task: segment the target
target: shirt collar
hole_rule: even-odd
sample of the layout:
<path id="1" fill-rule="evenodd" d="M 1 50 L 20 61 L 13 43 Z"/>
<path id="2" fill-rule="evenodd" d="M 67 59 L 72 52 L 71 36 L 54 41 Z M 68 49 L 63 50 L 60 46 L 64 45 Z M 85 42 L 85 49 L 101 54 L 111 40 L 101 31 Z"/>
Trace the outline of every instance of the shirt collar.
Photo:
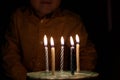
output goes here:
<path id="1" fill-rule="evenodd" d="M 29 11 L 30 11 L 30 15 L 32 15 L 38 18 L 38 19 L 49 18 L 53 18 L 57 16 L 62 16 L 61 11 L 63 10 L 59 8 L 58 8 L 54 11 L 46 15 L 41 18 L 38 17 L 40 16 L 38 16 L 33 8 L 30 8 Z"/>

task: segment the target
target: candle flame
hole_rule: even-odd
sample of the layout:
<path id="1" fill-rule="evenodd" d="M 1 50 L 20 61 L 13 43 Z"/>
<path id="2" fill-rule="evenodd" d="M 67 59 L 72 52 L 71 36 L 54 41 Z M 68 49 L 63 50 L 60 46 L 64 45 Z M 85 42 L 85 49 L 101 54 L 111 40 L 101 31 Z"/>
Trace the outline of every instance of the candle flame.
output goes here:
<path id="1" fill-rule="evenodd" d="M 62 35 L 61 40 L 61 45 L 64 45 L 64 39 Z"/>
<path id="2" fill-rule="evenodd" d="M 47 36 L 45 34 L 44 37 L 44 44 L 46 47 L 48 43 L 47 39 Z"/>
<path id="3" fill-rule="evenodd" d="M 54 41 L 52 36 L 50 39 L 51 46 L 54 46 Z"/>
<path id="4" fill-rule="evenodd" d="M 79 43 L 80 42 L 78 34 L 76 34 L 76 42 Z"/>
<path id="5" fill-rule="evenodd" d="M 71 35 L 70 38 L 70 42 L 72 46 L 74 45 L 74 41 Z"/>

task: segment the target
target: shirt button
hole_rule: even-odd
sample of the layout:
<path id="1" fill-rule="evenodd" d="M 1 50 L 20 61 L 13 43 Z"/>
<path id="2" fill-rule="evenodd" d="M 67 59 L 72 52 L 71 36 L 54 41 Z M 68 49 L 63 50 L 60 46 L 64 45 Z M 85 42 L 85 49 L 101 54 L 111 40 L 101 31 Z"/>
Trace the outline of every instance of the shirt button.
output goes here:
<path id="1" fill-rule="evenodd" d="M 44 20 L 43 19 L 39 22 L 43 23 Z"/>

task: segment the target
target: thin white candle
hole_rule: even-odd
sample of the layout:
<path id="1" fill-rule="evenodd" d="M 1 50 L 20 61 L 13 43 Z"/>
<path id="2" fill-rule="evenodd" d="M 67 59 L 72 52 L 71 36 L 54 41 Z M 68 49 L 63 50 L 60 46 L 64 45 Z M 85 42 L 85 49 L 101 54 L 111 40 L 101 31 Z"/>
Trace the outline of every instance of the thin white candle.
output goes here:
<path id="1" fill-rule="evenodd" d="M 74 41 L 71 35 L 70 37 L 70 41 L 71 45 L 70 50 L 71 59 L 70 57 L 71 61 L 70 59 L 71 66 L 70 64 L 71 68 L 71 74 L 74 75 L 74 65 L 75 67 L 74 60 Z"/>
<path id="2" fill-rule="evenodd" d="M 44 43 L 45 49 L 45 53 L 46 65 L 46 72 L 49 72 L 49 67 L 48 54 L 48 46 L 47 48 L 48 42 L 47 37 L 48 36 L 44 35 Z"/>
<path id="3" fill-rule="evenodd" d="M 51 48 L 51 55 L 52 59 L 51 57 L 52 63 L 52 75 L 56 74 L 55 73 L 55 50 L 53 37 L 50 38 Z"/>
<path id="4" fill-rule="evenodd" d="M 62 35 L 61 40 L 61 52 L 60 56 L 61 54 L 60 59 L 60 71 L 62 72 L 63 71 L 64 59 L 64 39 Z"/>
<path id="5" fill-rule="evenodd" d="M 76 34 L 76 62 L 77 66 L 76 64 L 77 69 L 76 67 L 76 72 L 80 72 L 80 56 L 79 58 L 80 54 L 79 56 L 80 52 L 80 43 L 79 45 L 80 42 L 78 34 Z"/>

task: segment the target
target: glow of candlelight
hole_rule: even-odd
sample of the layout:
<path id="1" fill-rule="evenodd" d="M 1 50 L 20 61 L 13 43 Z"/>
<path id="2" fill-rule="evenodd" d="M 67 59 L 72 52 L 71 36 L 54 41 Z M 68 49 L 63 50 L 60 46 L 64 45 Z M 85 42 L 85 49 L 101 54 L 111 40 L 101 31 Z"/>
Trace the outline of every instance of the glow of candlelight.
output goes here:
<path id="1" fill-rule="evenodd" d="M 76 34 L 76 42 L 79 43 L 80 41 L 78 34 Z"/>
<path id="2" fill-rule="evenodd" d="M 50 39 L 51 46 L 54 46 L 54 41 L 52 36 Z"/>
<path id="3" fill-rule="evenodd" d="M 61 45 L 64 45 L 64 39 L 62 35 L 61 40 Z"/>
<path id="4" fill-rule="evenodd" d="M 70 42 L 73 47 L 74 45 L 74 41 L 71 35 L 70 38 Z"/>
<path id="5" fill-rule="evenodd" d="M 47 39 L 47 36 L 45 34 L 44 37 L 44 44 L 46 47 L 48 43 Z"/>

